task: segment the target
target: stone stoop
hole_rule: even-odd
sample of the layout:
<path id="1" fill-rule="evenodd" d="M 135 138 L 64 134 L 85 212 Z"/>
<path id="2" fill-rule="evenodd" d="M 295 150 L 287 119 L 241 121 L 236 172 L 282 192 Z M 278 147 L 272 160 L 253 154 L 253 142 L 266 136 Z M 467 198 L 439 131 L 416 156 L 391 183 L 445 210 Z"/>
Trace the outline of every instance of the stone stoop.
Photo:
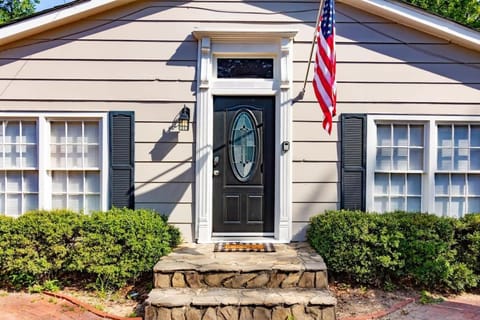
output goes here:
<path id="1" fill-rule="evenodd" d="M 322 258 L 307 243 L 294 243 L 292 244 L 275 244 L 276 252 L 270 253 L 230 252 L 213 252 L 213 245 L 186 244 L 160 260 L 154 268 L 154 288 L 150 293 L 146 303 L 145 320 L 244 320 L 253 319 L 266 320 L 305 319 L 334 320 L 336 300 L 328 291 L 327 270 Z"/>

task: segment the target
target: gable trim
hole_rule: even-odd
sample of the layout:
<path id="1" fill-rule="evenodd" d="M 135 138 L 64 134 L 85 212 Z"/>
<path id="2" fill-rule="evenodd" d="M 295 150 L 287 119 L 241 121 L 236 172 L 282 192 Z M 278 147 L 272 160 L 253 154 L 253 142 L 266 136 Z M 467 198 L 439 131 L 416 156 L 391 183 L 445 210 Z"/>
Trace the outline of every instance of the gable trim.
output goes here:
<path id="1" fill-rule="evenodd" d="M 93 0 L 78 3 L 64 8 L 60 8 L 36 16 L 36 15 L 21 21 L 7 25 L 1 28 L 0 37 L 0 45 L 4 45 L 11 42 L 49 30 L 53 28 L 61 26 L 116 7 L 130 3 L 136 0 Z"/>
<path id="2" fill-rule="evenodd" d="M 480 51 L 480 32 L 468 28 L 457 23 L 416 8 L 410 5 L 401 3 L 397 1 L 379 0 L 338 0 L 338 1 L 359 9 L 399 23 L 408 27 L 414 28 L 420 31 L 439 37 L 448 41 L 473 50 Z"/>

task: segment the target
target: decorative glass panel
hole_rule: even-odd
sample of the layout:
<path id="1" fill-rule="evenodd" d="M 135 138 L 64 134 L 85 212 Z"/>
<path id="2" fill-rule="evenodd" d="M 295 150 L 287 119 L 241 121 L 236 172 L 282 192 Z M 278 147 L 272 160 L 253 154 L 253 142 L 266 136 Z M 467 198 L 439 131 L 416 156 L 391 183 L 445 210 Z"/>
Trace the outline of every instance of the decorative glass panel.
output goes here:
<path id="1" fill-rule="evenodd" d="M 230 137 L 230 164 L 237 179 L 243 182 L 247 181 L 253 173 L 256 163 L 258 140 L 255 121 L 248 111 L 241 111 L 236 116 L 233 122 Z"/>
<path id="2" fill-rule="evenodd" d="M 217 78 L 256 78 L 273 79 L 273 59 L 259 59 L 237 58 L 230 59 L 226 58 L 217 58 Z"/>

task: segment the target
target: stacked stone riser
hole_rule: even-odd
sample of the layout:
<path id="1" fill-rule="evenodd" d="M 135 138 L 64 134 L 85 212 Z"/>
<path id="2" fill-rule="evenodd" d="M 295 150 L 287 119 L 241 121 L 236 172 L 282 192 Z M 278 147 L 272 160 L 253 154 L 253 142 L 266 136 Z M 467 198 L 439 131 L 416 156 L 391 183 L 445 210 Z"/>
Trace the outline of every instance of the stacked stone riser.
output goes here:
<path id="1" fill-rule="evenodd" d="M 271 271 L 247 272 L 248 273 L 234 272 L 225 272 L 205 273 L 194 271 L 179 271 L 171 273 L 166 273 L 156 272 L 154 275 L 154 288 L 198 288 L 215 287 L 236 289 L 241 288 L 247 288 L 251 289 L 258 288 L 303 288 L 326 289 L 328 284 L 326 271 L 302 271 L 288 272 L 273 270 Z"/>
<path id="2" fill-rule="evenodd" d="M 307 244 L 299 243 L 296 244 L 275 244 L 276 252 L 266 253 L 248 253 L 244 252 L 218 253 L 213 251 L 213 245 L 191 244 L 178 249 L 171 254 L 162 258 L 154 268 L 154 287 L 146 301 L 145 320 L 285 320 L 289 319 L 302 320 L 335 320 L 335 311 L 336 299 L 328 292 L 327 268 L 321 257 Z"/>
<path id="3" fill-rule="evenodd" d="M 261 307 L 255 306 L 226 306 L 208 307 L 202 308 L 198 307 L 186 307 L 168 308 L 162 307 L 158 308 L 150 307 L 146 307 L 146 319 L 165 320 L 257 320 L 285 320 L 289 319 L 302 320 L 335 320 L 335 312 L 334 307 L 324 306 L 309 306 L 299 305 L 287 306 L 265 306 Z"/>

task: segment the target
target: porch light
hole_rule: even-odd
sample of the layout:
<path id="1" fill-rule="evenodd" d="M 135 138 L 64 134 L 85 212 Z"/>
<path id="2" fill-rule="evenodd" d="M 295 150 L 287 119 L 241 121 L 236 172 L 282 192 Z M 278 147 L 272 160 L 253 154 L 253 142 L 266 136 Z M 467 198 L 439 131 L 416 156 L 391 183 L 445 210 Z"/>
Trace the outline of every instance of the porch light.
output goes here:
<path id="1" fill-rule="evenodd" d="M 187 131 L 189 130 L 190 114 L 190 110 L 185 104 L 179 115 L 178 120 L 178 127 L 179 131 Z"/>

